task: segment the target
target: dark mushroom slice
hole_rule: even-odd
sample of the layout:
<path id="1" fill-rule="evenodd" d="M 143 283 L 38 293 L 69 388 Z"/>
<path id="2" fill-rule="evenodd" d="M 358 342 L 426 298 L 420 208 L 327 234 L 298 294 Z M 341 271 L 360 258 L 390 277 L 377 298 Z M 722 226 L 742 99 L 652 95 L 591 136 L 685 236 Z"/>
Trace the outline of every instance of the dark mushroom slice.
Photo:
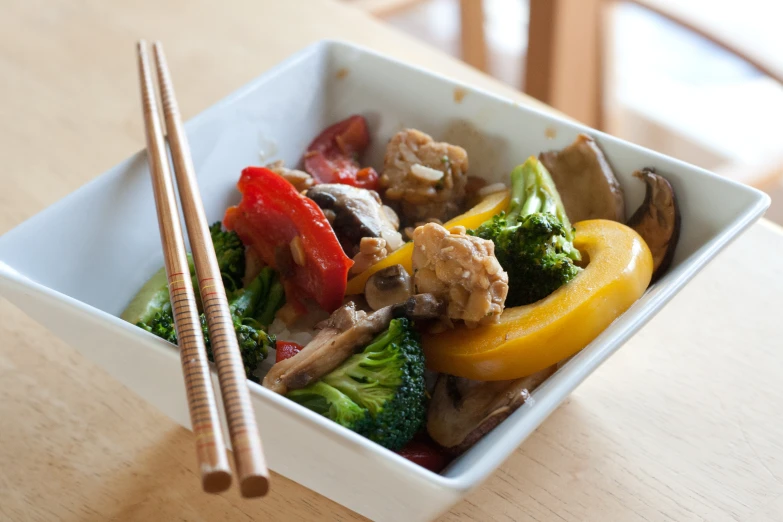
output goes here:
<path id="1" fill-rule="evenodd" d="M 395 317 L 406 317 L 411 320 L 418 321 L 437 319 L 445 315 L 447 306 L 446 300 L 437 298 L 434 294 L 425 293 L 411 296 L 403 302 L 396 304 L 393 308 L 393 313 Z"/>
<path id="2" fill-rule="evenodd" d="M 656 174 L 654 168 L 647 168 L 634 172 L 634 176 L 642 180 L 646 185 L 645 197 L 642 204 L 628 221 L 627 225 L 640 234 L 650 249 L 654 259 L 652 282 L 656 281 L 670 266 L 679 237 L 681 219 L 676 197 L 672 186 L 663 176 Z"/>
<path id="3" fill-rule="evenodd" d="M 369 314 L 356 310 L 354 303 L 350 302 L 335 311 L 329 319 L 318 325 L 319 331 L 310 343 L 294 356 L 274 365 L 263 379 L 263 386 L 280 394 L 285 394 L 291 389 L 300 389 L 314 382 L 334 369 L 354 353 L 356 349 L 369 343 L 375 335 L 388 327 L 393 316 L 391 306 Z"/>
<path id="4" fill-rule="evenodd" d="M 358 253 L 361 239 L 367 237 L 384 239 L 389 252 L 397 249 L 404 243 L 398 230 L 399 222 L 396 216 L 388 214 L 377 192 L 342 184 L 319 184 L 307 190 L 306 196 L 314 201 L 324 212 L 334 216 L 330 222 L 344 250 L 348 256 L 353 257 Z"/>
<path id="5" fill-rule="evenodd" d="M 377 310 L 386 306 L 394 305 L 403 302 L 411 296 L 413 289 L 412 281 L 410 276 L 401 264 L 396 264 L 380 270 L 372 275 L 366 282 L 364 295 L 368 303 L 373 310 Z"/>
<path id="6" fill-rule="evenodd" d="M 528 400 L 529 394 L 556 370 L 556 365 L 524 378 L 501 381 L 477 381 L 444 374 L 440 375 L 434 389 L 428 412 L 427 431 L 431 437 L 453 455 L 462 454 Z"/>
<path id="7" fill-rule="evenodd" d="M 567 215 L 572 223 L 590 219 L 607 219 L 621 222 L 625 222 L 625 207 L 623 191 L 602 151 L 591 137 L 581 133 L 572 144 L 559 151 L 542 152 L 538 157 L 551 174 L 564 205 Z"/>

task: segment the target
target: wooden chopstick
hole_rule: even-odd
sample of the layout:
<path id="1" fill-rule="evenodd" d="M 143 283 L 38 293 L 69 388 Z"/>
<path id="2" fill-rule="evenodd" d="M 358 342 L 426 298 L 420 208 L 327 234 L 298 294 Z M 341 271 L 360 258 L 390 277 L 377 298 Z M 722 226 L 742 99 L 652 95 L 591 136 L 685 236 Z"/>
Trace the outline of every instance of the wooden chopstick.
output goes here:
<path id="1" fill-rule="evenodd" d="M 153 47 L 164 115 L 172 159 L 199 285 L 203 309 L 206 315 L 209 334 L 217 370 L 241 492 L 243 497 L 256 497 L 265 495 L 269 487 L 269 475 L 247 384 L 247 380 L 220 272 L 213 247 L 187 140 L 161 42 L 154 42 Z"/>
<path id="2" fill-rule="evenodd" d="M 172 306 L 181 358 L 191 422 L 196 439 L 197 458 L 204 491 L 215 493 L 227 490 L 231 483 L 231 470 L 229 465 L 208 363 L 201 326 L 187 260 L 179 216 L 150 69 L 145 42 L 141 40 L 138 45 L 138 59 L 142 104 L 145 126 L 148 158 Z"/>

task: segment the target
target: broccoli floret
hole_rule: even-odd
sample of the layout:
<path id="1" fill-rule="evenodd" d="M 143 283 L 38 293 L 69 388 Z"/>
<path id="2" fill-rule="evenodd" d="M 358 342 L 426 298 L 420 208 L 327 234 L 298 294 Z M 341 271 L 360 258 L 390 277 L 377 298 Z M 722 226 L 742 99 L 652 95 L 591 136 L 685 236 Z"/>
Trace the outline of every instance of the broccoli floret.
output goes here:
<path id="1" fill-rule="evenodd" d="M 213 245 L 225 288 L 232 291 L 240 288 L 242 278 L 245 272 L 245 248 L 238 235 L 232 231 L 223 231 L 221 223 L 218 221 L 210 226 L 210 233 Z"/>
<path id="2" fill-rule="evenodd" d="M 337 389 L 321 381 L 317 381 L 305 388 L 289 392 L 288 396 L 303 406 L 332 420 L 345 427 L 351 427 L 363 421 L 369 412 L 355 403 L 352 399 Z"/>
<path id="3" fill-rule="evenodd" d="M 274 345 L 276 341 L 274 336 L 266 333 L 263 329 L 253 327 L 247 324 L 243 324 L 240 319 L 234 318 L 234 326 L 243 363 L 247 378 L 255 382 L 259 382 L 258 377 L 253 373 L 267 356 L 269 347 Z M 202 313 L 201 322 L 207 354 L 210 361 L 214 361 L 214 355 L 208 333 L 206 318 Z"/>
<path id="4" fill-rule="evenodd" d="M 156 320 L 166 322 L 165 306 L 169 304 L 170 298 L 165 268 L 161 268 L 144 285 L 121 315 L 121 318 L 134 324 L 141 322 L 151 327 L 157 315 L 162 315 Z M 210 227 L 210 231 L 215 251 L 225 288 L 229 292 L 239 289 L 245 269 L 245 261 L 244 248 L 238 236 L 233 232 L 222 231 L 220 222 L 216 222 Z M 200 303 L 199 290 L 193 260 L 191 254 L 187 254 L 187 258 L 193 287 L 197 302 Z"/>
<path id="5" fill-rule="evenodd" d="M 410 322 L 404 318 L 392 320 L 388 329 L 380 335 L 359 353 L 352 356 L 331 372 L 316 382 L 302 389 L 289 391 L 286 396 L 298 403 L 392 450 L 399 449 L 408 442 L 423 424 L 426 412 L 424 374 L 424 358 L 417 335 Z"/>
<path id="6" fill-rule="evenodd" d="M 534 157 L 530 157 L 524 164 L 515 168 L 511 173 L 512 195 L 508 213 L 501 213 L 483 224 L 476 230 L 469 230 L 469 234 L 494 241 L 496 258 L 509 275 L 509 291 L 506 300 L 506 307 L 519 306 L 535 302 L 545 297 L 575 277 L 582 269 L 573 263 L 580 260 L 580 253 L 573 245 L 573 230 L 551 177 L 543 165 Z"/>
<path id="7" fill-rule="evenodd" d="M 259 311 L 267 306 L 271 288 L 277 279 L 276 272 L 269 267 L 265 267 L 253 281 L 245 288 L 234 293 L 230 299 L 229 306 L 244 366 L 248 378 L 257 382 L 258 378 L 253 373 L 268 354 L 269 347 L 275 345 L 275 337 L 265 332 L 256 318 Z M 202 313 L 201 320 L 207 353 L 210 360 L 214 359 L 208 332 L 206 317 Z"/>
<path id="8" fill-rule="evenodd" d="M 136 325 L 161 338 L 174 344 L 177 344 L 177 337 L 170 303 L 167 302 L 156 312 L 148 322 L 138 321 Z"/>
<path id="9" fill-rule="evenodd" d="M 218 263 L 229 299 L 229 303 L 243 361 L 248 378 L 258 381 L 252 373 L 267 355 L 269 347 L 275 344 L 274 336 L 269 335 L 262 329 L 271 323 L 276 312 L 284 304 L 284 290 L 275 271 L 267 266 L 245 289 L 241 289 L 241 281 L 245 271 L 245 247 L 235 232 L 222 231 L 221 222 L 216 222 L 209 228 Z M 177 337 L 170 301 L 165 269 L 161 269 L 146 284 L 123 313 L 122 318 L 176 345 Z M 205 318 L 202 314 L 201 319 L 209 359 L 214 360 L 207 331 Z M 195 293 L 198 300 L 198 291 L 192 259 L 189 253 L 188 258 Z"/>
<path id="10" fill-rule="evenodd" d="M 265 267 L 257 277 L 245 288 L 232 293 L 229 299 L 229 306 L 245 370 L 248 378 L 257 382 L 258 378 L 252 374 L 266 357 L 270 346 L 274 346 L 275 337 L 266 333 L 256 319 L 256 315 L 267 308 L 269 295 L 278 277 L 270 267 Z M 177 344 L 177 337 L 170 303 L 165 303 L 149 322 L 138 322 L 138 326 L 170 342 Z M 201 314 L 201 321 L 208 357 L 212 362 L 214 359 L 208 334 L 205 315 Z"/>

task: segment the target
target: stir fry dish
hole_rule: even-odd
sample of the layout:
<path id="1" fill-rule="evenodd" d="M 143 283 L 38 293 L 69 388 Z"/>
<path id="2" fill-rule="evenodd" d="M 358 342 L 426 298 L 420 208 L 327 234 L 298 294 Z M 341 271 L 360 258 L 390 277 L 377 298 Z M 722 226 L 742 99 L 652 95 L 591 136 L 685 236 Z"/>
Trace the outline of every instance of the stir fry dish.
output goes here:
<path id="1" fill-rule="evenodd" d="M 680 216 L 673 185 L 651 167 L 642 167 L 633 175 L 644 183 L 646 194 L 642 205 L 626 220 L 624 193 L 599 145 L 587 135 L 579 135 L 569 147 L 532 156 L 509 173 L 508 183 L 489 184 L 469 171 L 468 153 L 457 144 L 443 143 L 416 129 L 401 130 L 389 140 L 381 170 L 362 164 L 362 155 L 372 141 L 366 119 L 357 114 L 330 126 L 312 140 L 298 166 L 275 163 L 244 168 L 236 185 L 242 198 L 210 230 L 247 376 L 270 390 L 437 473 L 526 402 L 536 388 L 622 314 L 670 267 L 679 236 Z M 170 343 L 177 343 L 165 272 L 162 268 L 143 286 L 121 317 Z M 207 328 L 203 326 L 207 351 L 212 360 Z"/>

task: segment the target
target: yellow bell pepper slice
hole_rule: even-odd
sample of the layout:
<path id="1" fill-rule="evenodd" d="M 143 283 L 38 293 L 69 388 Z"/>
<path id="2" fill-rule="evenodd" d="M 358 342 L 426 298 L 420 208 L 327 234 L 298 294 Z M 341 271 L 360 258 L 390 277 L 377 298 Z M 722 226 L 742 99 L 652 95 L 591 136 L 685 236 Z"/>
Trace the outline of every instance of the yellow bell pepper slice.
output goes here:
<path id="1" fill-rule="evenodd" d="M 617 222 L 605 220 L 587 220 L 575 224 L 576 231 L 574 245 L 590 261 L 585 269 L 572 280 L 541 301 L 504 310 L 499 323 L 471 329 L 461 326 L 438 334 L 424 335 L 422 341 L 428 369 L 472 379 L 489 381 L 521 378 L 542 370 L 576 353 L 586 346 L 643 294 L 651 280 L 653 265 L 652 255 L 644 240 L 632 229 Z"/>
<path id="2" fill-rule="evenodd" d="M 497 214 L 506 209 L 510 200 L 510 190 L 503 190 L 488 195 L 480 202 L 467 212 L 456 217 L 444 224 L 444 227 L 448 229 L 455 226 L 463 226 L 468 229 L 474 229 Z M 408 242 L 382 260 L 370 267 L 347 282 L 346 295 L 359 294 L 363 293 L 365 285 L 370 276 L 380 270 L 398 264 L 402 265 L 408 273 L 412 275 L 412 264 L 413 242 Z"/>

